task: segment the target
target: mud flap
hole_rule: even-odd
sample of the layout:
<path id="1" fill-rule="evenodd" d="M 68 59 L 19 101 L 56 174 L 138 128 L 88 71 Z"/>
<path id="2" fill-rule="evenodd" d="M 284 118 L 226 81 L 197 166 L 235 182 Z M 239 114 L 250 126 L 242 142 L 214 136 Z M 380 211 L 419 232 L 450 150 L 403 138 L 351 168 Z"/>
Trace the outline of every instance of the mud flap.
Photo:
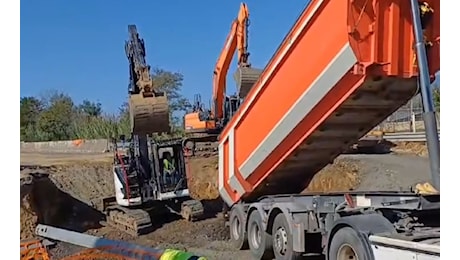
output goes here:
<path id="1" fill-rule="evenodd" d="M 141 135 L 147 134 L 158 133 L 170 133 L 169 111 L 169 107 L 168 102 L 166 95 L 161 96 L 145 97 L 141 94 L 132 94 L 129 98 L 130 117 L 132 129 L 133 133 Z"/>

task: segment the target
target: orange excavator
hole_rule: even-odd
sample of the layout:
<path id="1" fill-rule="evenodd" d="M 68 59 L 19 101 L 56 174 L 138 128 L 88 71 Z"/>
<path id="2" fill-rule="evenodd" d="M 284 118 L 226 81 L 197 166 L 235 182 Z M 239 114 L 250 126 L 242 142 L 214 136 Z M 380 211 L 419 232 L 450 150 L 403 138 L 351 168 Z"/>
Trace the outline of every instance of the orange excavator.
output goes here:
<path id="1" fill-rule="evenodd" d="M 249 62 L 248 41 L 249 13 L 246 3 L 241 3 L 237 18 L 233 22 L 231 26 L 231 30 L 226 39 L 225 44 L 218 59 L 214 70 L 213 81 L 213 99 L 211 111 L 205 111 L 200 104 L 194 106 L 192 112 L 185 115 L 184 120 L 185 133 L 189 135 L 185 142 L 191 141 L 194 145 L 195 142 L 212 142 L 217 141 L 219 134 L 223 128 L 236 112 L 241 102 L 258 79 L 263 70 L 252 68 Z M 237 89 L 237 94 L 228 96 L 226 94 L 226 78 L 228 70 L 235 52 L 237 52 L 238 58 L 238 68 L 234 75 Z M 197 99 L 194 103 L 197 104 Z"/>

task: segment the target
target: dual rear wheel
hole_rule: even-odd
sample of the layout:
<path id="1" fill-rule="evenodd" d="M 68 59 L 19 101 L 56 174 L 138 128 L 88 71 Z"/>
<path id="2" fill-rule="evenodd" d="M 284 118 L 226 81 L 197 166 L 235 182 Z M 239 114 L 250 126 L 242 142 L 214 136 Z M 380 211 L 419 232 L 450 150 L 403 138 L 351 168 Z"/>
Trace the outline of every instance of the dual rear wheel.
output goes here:
<path id="1" fill-rule="evenodd" d="M 275 217 L 271 234 L 267 233 L 264 229 L 262 223 L 262 217 L 256 209 L 255 211 L 251 212 L 247 224 L 247 238 L 248 244 L 254 259 L 287 259 L 292 260 L 302 259 L 302 254 L 293 251 L 292 238 L 291 240 L 292 235 L 284 214 L 280 213 Z"/>
<path id="2" fill-rule="evenodd" d="M 241 211 L 232 210 L 230 217 L 230 232 L 231 240 L 238 249 L 246 249 L 249 247 L 254 259 L 278 259 L 283 260 L 292 259 L 294 260 L 303 259 L 302 253 L 293 251 L 292 234 L 287 220 L 283 213 L 278 214 L 274 220 L 271 235 L 264 230 L 262 223 L 262 217 L 257 210 L 251 212 L 247 224 L 247 233 L 245 230 L 244 216 Z M 368 255 L 362 242 L 357 232 L 353 229 L 349 227 L 343 227 L 335 233 L 330 244 L 328 252 L 328 259 L 333 260 L 355 260 L 368 259 Z"/>

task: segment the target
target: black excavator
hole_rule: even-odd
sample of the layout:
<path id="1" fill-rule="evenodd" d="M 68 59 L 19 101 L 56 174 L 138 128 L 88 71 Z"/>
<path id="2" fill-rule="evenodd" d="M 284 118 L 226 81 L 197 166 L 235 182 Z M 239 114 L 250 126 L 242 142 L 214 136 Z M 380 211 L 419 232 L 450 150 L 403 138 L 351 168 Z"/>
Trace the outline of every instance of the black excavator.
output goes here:
<path id="1" fill-rule="evenodd" d="M 115 190 L 115 196 L 104 198 L 98 206 L 106 215 L 107 224 L 134 236 L 147 232 L 152 228 L 152 217 L 158 213 L 167 211 L 181 215 L 185 219 L 192 221 L 201 217 L 203 213 L 203 207 L 200 201 L 191 199 L 189 195 L 183 145 L 181 140 L 154 140 L 153 135 L 170 131 L 169 120 L 169 109 L 167 97 L 155 84 L 150 74 L 150 66 L 146 64 L 145 57 L 146 53 L 144 41 L 140 38 L 135 25 L 128 25 L 129 39 L 125 44 L 125 49 L 129 64 L 130 79 L 129 88 L 129 110 L 131 126 L 131 134 L 128 138 L 121 136 L 117 139 L 113 139 L 113 174 Z"/>

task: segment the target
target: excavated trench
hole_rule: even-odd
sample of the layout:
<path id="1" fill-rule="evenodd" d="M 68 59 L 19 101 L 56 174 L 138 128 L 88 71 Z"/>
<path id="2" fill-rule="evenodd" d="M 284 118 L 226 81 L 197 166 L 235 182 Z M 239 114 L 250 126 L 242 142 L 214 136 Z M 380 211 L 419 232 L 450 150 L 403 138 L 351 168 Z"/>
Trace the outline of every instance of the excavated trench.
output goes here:
<path id="1" fill-rule="evenodd" d="M 21 239 L 34 237 L 35 226 L 39 223 L 81 232 L 91 229 L 100 228 L 99 221 L 103 218 L 102 214 L 90 205 L 99 198 L 113 196 L 113 177 L 110 162 L 85 162 L 78 163 L 68 163 L 47 167 L 40 167 L 26 166 L 21 168 L 21 197 L 20 202 L 21 220 Z M 217 156 L 188 158 L 187 162 L 189 178 L 189 187 L 192 197 L 203 201 L 206 209 L 208 220 L 191 224 L 181 220 L 165 223 L 148 238 L 159 242 L 176 241 L 178 233 L 191 232 L 200 241 L 202 235 L 209 238 L 211 234 L 219 234 L 220 239 L 225 239 L 220 230 L 227 230 L 218 218 L 214 218 L 222 208 L 222 202 L 219 202 Z M 351 159 L 337 159 L 334 164 L 327 167 L 315 176 L 306 191 L 347 191 L 357 186 L 360 178 L 359 162 Z M 105 232 L 113 233 L 110 228 L 94 230 L 99 236 Z M 113 239 L 123 239 L 115 231 Z M 187 239 L 184 243 L 193 242 Z"/>
<path id="2" fill-rule="evenodd" d="M 100 227 L 99 221 L 102 220 L 102 214 L 88 205 L 65 192 L 59 189 L 50 178 L 48 173 L 41 171 L 37 171 L 21 175 L 20 195 L 20 215 L 21 228 L 20 235 L 21 239 L 25 239 L 34 237 L 34 231 L 37 224 L 43 224 L 80 232 Z"/>

